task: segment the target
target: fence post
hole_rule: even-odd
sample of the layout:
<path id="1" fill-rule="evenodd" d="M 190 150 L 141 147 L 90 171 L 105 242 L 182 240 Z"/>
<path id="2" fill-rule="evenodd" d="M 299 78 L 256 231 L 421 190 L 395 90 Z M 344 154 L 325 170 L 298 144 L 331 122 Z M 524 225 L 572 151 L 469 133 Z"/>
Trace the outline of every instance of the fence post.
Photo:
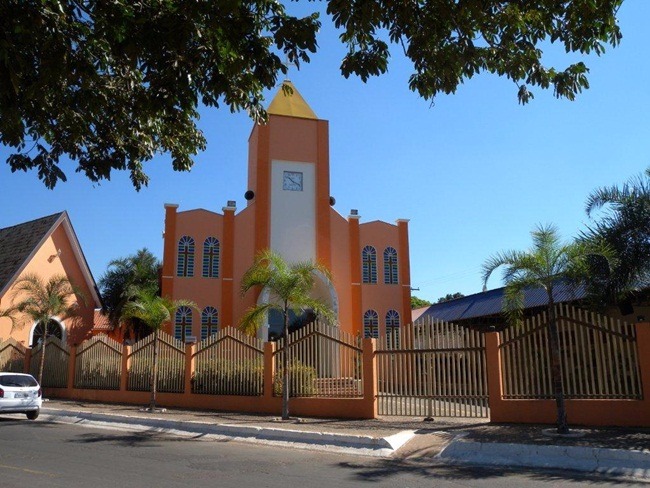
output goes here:
<path id="1" fill-rule="evenodd" d="M 501 418 L 502 394 L 501 353 L 499 349 L 500 339 L 498 332 L 486 332 L 485 337 L 486 371 L 487 375 L 488 395 L 488 403 L 490 415 L 490 421 L 505 421 Z"/>
<path id="2" fill-rule="evenodd" d="M 263 389 L 264 397 L 268 399 L 273 397 L 273 383 L 275 371 L 274 370 L 274 363 L 273 359 L 276 348 L 276 342 L 264 342 L 264 380 Z"/>
<path id="3" fill-rule="evenodd" d="M 195 365 L 194 356 L 195 344 L 190 343 L 185 345 L 185 366 L 184 389 L 184 394 L 189 396 L 192 392 L 192 380 L 194 373 L 194 363 Z"/>
<path id="4" fill-rule="evenodd" d="M 32 352 L 32 348 L 27 348 L 25 352 L 24 363 L 24 373 L 25 373 L 29 374 L 31 365 Z"/>
<path id="5" fill-rule="evenodd" d="M 66 387 L 70 396 L 74 387 L 77 352 L 77 346 L 73 344 L 69 349 L 68 371 L 67 378 L 67 383 Z"/>
<path id="6" fill-rule="evenodd" d="M 375 352 L 376 348 L 376 340 L 371 338 L 364 338 L 362 341 L 363 378 L 363 387 L 365 406 L 365 411 L 367 418 L 377 418 L 377 383 L 376 381 L 377 373 Z"/>
<path id="7" fill-rule="evenodd" d="M 649 405 L 646 411 L 650 411 L 650 323 L 646 322 L 637 322 L 636 324 L 637 354 L 639 365 L 643 395 L 643 401 Z"/>
<path id="8" fill-rule="evenodd" d="M 131 353 L 131 345 L 124 345 L 122 353 L 121 375 L 120 380 L 120 391 L 123 392 L 127 391 L 128 383 L 128 374 L 129 360 Z"/>

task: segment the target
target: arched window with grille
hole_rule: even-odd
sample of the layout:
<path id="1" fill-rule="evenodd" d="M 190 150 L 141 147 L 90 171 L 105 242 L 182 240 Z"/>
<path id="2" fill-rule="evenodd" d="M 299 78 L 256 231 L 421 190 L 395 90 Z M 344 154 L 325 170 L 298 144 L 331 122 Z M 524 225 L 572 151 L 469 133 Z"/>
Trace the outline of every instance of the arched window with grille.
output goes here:
<path id="1" fill-rule="evenodd" d="M 175 314 L 175 322 L 174 337 L 179 340 L 184 341 L 187 339 L 185 338 L 192 336 L 192 311 L 189 307 L 185 306 L 180 306 L 177 310 Z"/>
<path id="2" fill-rule="evenodd" d="M 394 310 L 389 310 L 386 315 L 385 320 L 386 328 L 387 346 L 390 348 L 399 348 L 400 332 L 400 317 L 398 312 Z"/>
<path id="3" fill-rule="evenodd" d="M 379 330 L 378 315 L 375 310 L 367 310 L 364 314 L 363 320 L 364 332 L 364 338 L 378 338 L 379 334 Z"/>
<path id="4" fill-rule="evenodd" d="M 194 264 L 195 242 L 193 238 L 189 236 L 182 236 L 179 241 L 178 246 L 177 276 L 182 277 L 192 277 L 194 272 Z"/>
<path id="5" fill-rule="evenodd" d="M 202 311 L 201 320 L 201 341 L 213 335 L 217 334 L 218 330 L 218 312 L 216 308 L 209 306 Z"/>
<path id="6" fill-rule="evenodd" d="M 57 320 L 51 319 L 47 322 L 47 338 L 55 337 L 63 341 L 64 336 L 63 333 L 63 327 Z M 45 332 L 45 328 L 42 321 L 36 324 L 33 328 L 30 341 L 30 346 L 34 347 L 38 344 L 42 344 Z"/>
<path id="7" fill-rule="evenodd" d="M 214 237 L 209 237 L 204 241 L 203 250 L 203 257 L 202 276 L 209 278 L 219 278 L 219 261 L 220 245 L 219 240 Z"/>
<path id="8" fill-rule="evenodd" d="M 377 262 L 376 251 L 374 247 L 370 246 L 365 246 L 362 251 L 362 275 L 363 283 L 373 284 L 377 284 Z"/>
<path id="9" fill-rule="evenodd" d="M 384 261 L 384 284 L 398 284 L 398 274 L 397 251 L 392 247 L 387 247 L 384 251 L 383 257 Z"/>

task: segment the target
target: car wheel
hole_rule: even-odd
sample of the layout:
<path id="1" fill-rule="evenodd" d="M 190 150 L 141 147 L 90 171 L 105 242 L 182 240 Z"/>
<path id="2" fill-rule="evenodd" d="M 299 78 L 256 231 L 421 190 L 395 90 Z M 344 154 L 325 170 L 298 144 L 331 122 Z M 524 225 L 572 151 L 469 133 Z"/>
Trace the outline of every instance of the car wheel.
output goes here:
<path id="1" fill-rule="evenodd" d="M 34 420 L 38 418 L 39 414 L 39 410 L 36 410 L 32 411 L 26 412 L 26 415 L 29 420 Z"/>

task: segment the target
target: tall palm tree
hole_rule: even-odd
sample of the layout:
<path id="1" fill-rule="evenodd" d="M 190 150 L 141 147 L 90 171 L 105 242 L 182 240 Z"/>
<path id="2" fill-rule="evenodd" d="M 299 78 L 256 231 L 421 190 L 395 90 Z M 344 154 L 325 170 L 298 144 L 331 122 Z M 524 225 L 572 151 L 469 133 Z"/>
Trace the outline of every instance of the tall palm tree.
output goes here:
<path id="1" fill-rule="evenodd" d="M 78 316 L 79 312 L 78 305 L 79 301 L 84 302 L 84 297 L 81 291 L 63 275 L 54 275 L 46 281 L 36 274 L 27 274 L 17 280 L 13 288 L 13 294 L 11 306 L 4 310 L 0 311 L 0 316 L 10 317 L 12 324 L 12 328 L 17 325 L 24 325 L 29 322 L 42 325 L 43 330 L 38 380 L 42 384 L 49 324 L 53 317 L 70 318 Z"/>
<path id="2" fill-rule="evenodd" d="M 110 321 L 114 326 L 125 326 L 133 336 L 137 340 L 147 335 L 147 328 L 138 318 L 129 320 L 125 323 L 119 323 L 123 308 L 127 302 L 135 298 L 130 294 L 134 290 L 150 290 L 155 294 L 159 293 L 159 273 L 161 266 L 160 261 L 148 249 L 144 248 L 139 250 L 134 254 L 126 257 L 115 259 L 110 262 L 106 271 L 97 283 L 101 291 L 103 304 L 103 312 L 107 314 Z"/>
<path id="3" fill-rule="evenodd" d="M 598 188 L 589 195 L 586 205 L 586 213 L 590 218 L 599 217 L 581 236 L 586 240 L 601 239 L 608 243 L 618 257 L 617 264 L 610 275 L 595 283 L 602 286 L 591 287 L 595 295 L 602 304 L 624 303 L 643 290 L 650 287 L 650 166 L 643 174 L 630 178 L 624 185 Z"/>
<path id="4" fill-rule="evenodd" d="M 244 314 L 240 321 L 240 329 L 253 336 L 263 324 L 269 311 L 276 310 L 282 313 L 283 319 L 283 336 L 285 340 L 285 350 L 282 367 L 283 376 L 282 389 L 282 420 L 289 420 L 289 382 L 290 378 L 289 365 L 289 331 L 290 311 L 301 311 L 309 308 L 319 316 L 329 320 L 335 319 L 333 310 L 323 302 L 310 296 L 315 283 L 315 275 L 318 273 L 327 280 L 331 281 L 331 272 L 321 264 L 310 262 L 287 263 L 280 255 L 270 250 L 264 250 L 257 255 L 252 266 L 245 272 L 241 282 L 241 295 L 245 295 L 251 288 L 267 289 L 269 293 L 269 302 L 250 307 Z"/>
<path id="5" fill-rule="evenodd" d="M 159 332 L 165 323 L 170 322 L 176 309 L 182 306 L 186 306 L 195 309 L 197 308 L 196 304 L 189 300 L 172 300 L 158 296 L 150 290 L 139 290 L 133 289 L 128 293 L 135 298 L 123 305 L 121 318 L 126 320 L 136 318 L 140 320 L 153 330 L 153 361 L 150 378 L 150 401 L 148 409 L 151 413 L 156 410 L 157 379 L 158 367 L 158 340 Z"/>
<path id="6" fill-rule="evenodd" d="M 592 274 L 594 256 L 602 256 L 608 259 L 612 256 L 607 248 L 583 242 L 563 244 L 555 227 L 550 225 L 540 226 L 531 232 L 533 247 L 527 251 L 508 251 L 499 253 L 488 259 L 482 266 L 484 286 L 493 272 L 498 268 L 503 267 L 505 284 L 504 309 L 508 322 L 512 325 L 520 323 L 523 317 L 524 293 L 525 288 L 543 288 L 547 294 L 547 304 L 550 356 L 551 354 L 551 375 L 557 409 L 557 425 L 558 433 L 564 434 L 569 432 L 567 421 L 561 371 L 561 360 L 554 297 L 554 288 L 560 280 L 575 285 L 582 283 Z"/>

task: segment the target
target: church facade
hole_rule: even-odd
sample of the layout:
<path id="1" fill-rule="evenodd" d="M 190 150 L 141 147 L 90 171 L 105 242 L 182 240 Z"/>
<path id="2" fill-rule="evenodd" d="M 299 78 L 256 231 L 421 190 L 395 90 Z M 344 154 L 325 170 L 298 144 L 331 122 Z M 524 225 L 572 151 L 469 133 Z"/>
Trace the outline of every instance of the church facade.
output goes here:
<path id="1" fill-rule="evenodd" d="M 267 125 L 255 125 L 249 139 L 247 205 L 238 212 L 235 201 L 228 201 L 221 213 L 202 209 L 180 210 L 176 204 L 165 204 L 162 294 L 175 299 L 190 299 L 197 303 L 199 310 L 179 309 L 168 331 L 181 340 L 201 340 L 225 326 L 237 326 L 244 311 L 251 306 L 269 299 L 267 290 L 240 296 L 240 280 L 260 250 L 271 249 L 290 262 L 310 260 L 321 263 L 332 271 L 332 283 L 317 276 L 313 294 L 330 305 L 338 317 L 338 324 L 344 331 L 374 338 L 411 321 L 408 220 L 400 219 L 394 224 L 378 221 L 362 223 L 356 209 L 345 218 L 334 209 L 330 189 L 328 121 L 319 119 L 295 88 L 287 81 L 293 93 L 280 90 L 268 108 L 269 119 Z M 281 318 L 270 315 L 259 337 L 266 338 L 280 332 Z"/>

